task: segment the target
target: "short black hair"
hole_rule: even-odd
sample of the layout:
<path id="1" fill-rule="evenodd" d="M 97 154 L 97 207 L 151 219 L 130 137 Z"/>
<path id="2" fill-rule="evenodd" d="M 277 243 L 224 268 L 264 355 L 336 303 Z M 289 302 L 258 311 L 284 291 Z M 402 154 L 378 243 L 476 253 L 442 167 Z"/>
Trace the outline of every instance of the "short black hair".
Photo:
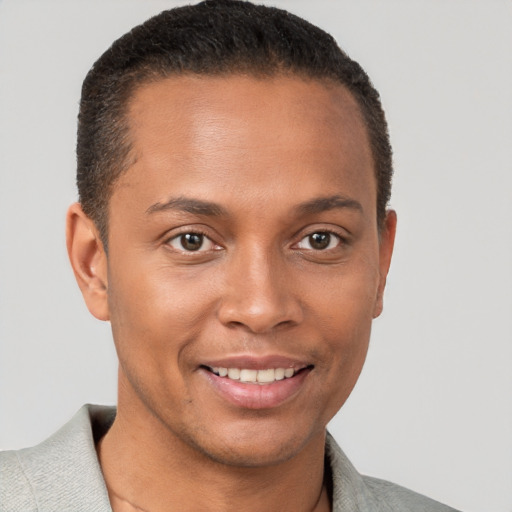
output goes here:
<path id="1" fill-rule="evenodd" d="M 126 120 L 127 104 L 139 85 L 179 74 L 221 75 L 244 74 L 261 77 L 290 74 L 342 84 L 352 93 L 360 108 L 369 136 L 377 183 L 377 223 L 382 228 L 391 191 L 392 155 L 387 126 L 379 95 L 361 66 L 340 49 L 333 37 L 314 25 L 284 10 L 237 0 L 206 0 L 201 3 L 167 10 L 146 21 L 118 39 L 95 63 L 84 80 L 78 120 L 77 159 L 77 181 L 80 201 L 84 212 L 94 221 L 106 248 L 108 235 L 108 207 L 113 185 L 130 163 L 130 136 Z"/>

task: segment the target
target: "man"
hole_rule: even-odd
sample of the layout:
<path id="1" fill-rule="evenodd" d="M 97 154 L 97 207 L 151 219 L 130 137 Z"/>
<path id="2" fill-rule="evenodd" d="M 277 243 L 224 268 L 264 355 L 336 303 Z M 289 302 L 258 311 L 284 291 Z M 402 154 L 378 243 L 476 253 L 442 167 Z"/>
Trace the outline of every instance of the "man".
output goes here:
<path id="1" fill-rule="evenodd" d="M 373 319 L 381 313 L 384 288 L 391 259 L 397 215 L 388 209 L 392 168 L 386 123 L 377 92 L 360 66 L 348 58 L 325 32 L 285 12 L 242 2 L 218 0 L 164 12 L 122 37 L 97 61 L 84 82 L 80 111 L 77 150 L 80 203 L 70 206 L 67 223 L 68 255 L 88 309 L 97 318 L 110 321 L 119 361 L 118 411 L 94 406 L 83 408 L 62 430 L 36 448 L 2 454 L 2 510 L 213 510 L 302 510 L 306 511 L 451 510 L 444 506 L 395 485 L 359 475 L 326 431 L 326 425 L 350 395 L 364 363 Z"/>

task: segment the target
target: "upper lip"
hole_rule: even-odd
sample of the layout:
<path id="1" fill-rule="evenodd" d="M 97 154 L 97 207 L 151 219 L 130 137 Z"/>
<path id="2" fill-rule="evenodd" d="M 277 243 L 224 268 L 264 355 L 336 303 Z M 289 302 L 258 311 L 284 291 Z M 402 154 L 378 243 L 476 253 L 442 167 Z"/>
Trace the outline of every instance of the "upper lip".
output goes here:
<path id="1" fill-rule="evenodd" d="M 217 359 L 212 359 L 202 362 L 202 366 L 206 366 L 212 368 L 216 367 L 227 368 L 234 368 L 260 370 L 280 368 L 292 368 L 296 371 L 313 365 L 309 362 L 281 355 L 267 355 L 263 356 L 245 355 L 234 355 Z"/>

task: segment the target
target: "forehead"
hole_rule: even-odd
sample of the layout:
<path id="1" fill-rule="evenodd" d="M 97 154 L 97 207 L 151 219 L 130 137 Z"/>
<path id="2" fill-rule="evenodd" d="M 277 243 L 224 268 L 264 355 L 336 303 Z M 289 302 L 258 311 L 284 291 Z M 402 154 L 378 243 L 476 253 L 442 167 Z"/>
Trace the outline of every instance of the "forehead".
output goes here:
<path id="1" fill-rule="evenodd" d="M 128 106 L 128 122 L 136 133 L 135 142 L 147 149 L 152 149 L 151 139 L 137 129 L 142 128 L 147 132 L 164 130 L 171 136 L 180 138 L 180 144 L 185 141 L 203 145 L 222 142 L 221 138 L 229 129 L 231 142 L 247 144 L 252 139 L 256 145 L 268 139 L 277 142 L 285 142 L 291 126 L 299 124 L 305 138 L 323 140 L 327 143 L 336 135 L 340 136 L 338 142 L 343 145 L 363 144 L 362 150 L 369 151 L 369 144 L 360 109 L 352 94 L 343 86 L 326 80 L 306 79 L 294 75 L 257 78 L 252 76 L 234 75 L 220 76 L 182 75 L 144 84 L 136 90 Z M 298 137 L 296 129 L 292 138 Z"/>
<path id="2" fill-rule="evenodd" d="M 279 76 L 260 78 L 239 75 L 212 77 L 184 75 L 168 78 L 143 85 L 134 93 L 127 110 L 131 146 L 135 164 L 122 177 L 120 183 L 129 188 L 138 187 L 150 192 L 150 182 L 154 182 L 153 195 L 170 193 L 175 185 L 190 194 L 192 188 L 213 200 L 217 184 L 222 183 L 222 190 L 229 193 L 238 192 L 243 186 L 247 199 L 252 191 L 254 198 L 262 194 L 267 195 L 288 187 L 288 195 L 295 191 L 302 196 L 314 187 L 318 196 L 324 194 L 323 188 L 337 188 L 336 193 L 350 184 L 351 193 L 367 195 L 371 203 L 375 202 L 376 186 L 373 174 L 373 163 L 368 137 L 357 102 L 346 88 L 338 84 L 293 76 Z M 300 182 L 305 186 L 290 188 L 290 183 Z M 307 200 L 306 196 L 296 200 Z"/>

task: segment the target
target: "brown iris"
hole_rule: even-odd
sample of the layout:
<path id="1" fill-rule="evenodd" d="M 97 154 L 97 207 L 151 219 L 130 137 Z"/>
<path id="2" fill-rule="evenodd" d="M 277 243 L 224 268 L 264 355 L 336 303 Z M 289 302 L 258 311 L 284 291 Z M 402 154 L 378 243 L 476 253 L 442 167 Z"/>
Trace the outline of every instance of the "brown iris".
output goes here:
<path id="1" fill-rule="evenodd" d="M 309 240 L 310 246 L 314 249 L 318 250 L 322 250 L 328 247 L 330 243 L 331 239 L 331 234 L 326 232 L 320 232 L 309 235 Z"/>
<path id="2" fill-rule="evenodd" d="M 200 249 L 203 245 L 204 235 L 197 233 L 187 233 L 180 236 L 180 241 L 183 248 L 189 251 L 196 251 Z"/>

